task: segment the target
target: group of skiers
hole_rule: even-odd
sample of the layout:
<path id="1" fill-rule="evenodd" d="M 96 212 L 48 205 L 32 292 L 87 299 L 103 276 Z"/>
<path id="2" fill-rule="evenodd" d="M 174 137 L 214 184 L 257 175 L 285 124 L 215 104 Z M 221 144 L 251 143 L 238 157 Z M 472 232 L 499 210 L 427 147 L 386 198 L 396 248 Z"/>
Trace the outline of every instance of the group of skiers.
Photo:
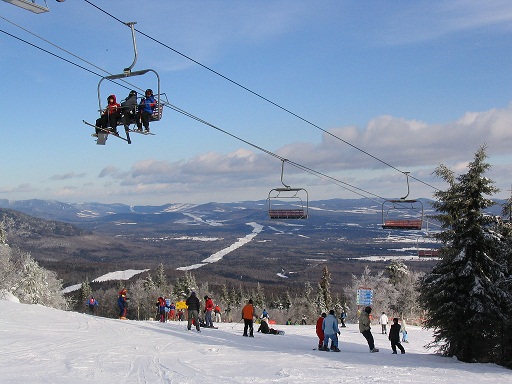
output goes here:
<path id="1" fill-rule="evenodd" d="M 212 312 L 215 313 L 216 321 L 221 322 L 219 305 L 214 305 L 212 298 L 207 295 L 204 296 L 205 303 L 204 310 L 204 321 L 199 315 L 201 308 L 200 301 L 194 291 L 186 300 L 188 318 L 187 327 L 190 331 L 193 324 L 197 331 L 201 332 L 200 327 L 215 328 L 213 324 Z M 318 350 L 340 352 L 338 338 L 341 333 L 334 310 L 330 310 L 328 315 L 324 312 L 316 321 L 316 333 L 318 337 Z M 401 352 L 401 354 L 405 354 L 405 349 L 401 343 L 400 334 L 404 335 L 401 342 L 408 342 L 405 320 L 403 318 L 400 326 L 398 318 L 393 318 L 393 322 L 390 328 L 388 338 L 391 344 L 392 353 L 397 355 L 397 347 Z M 367 342 L 371 353 L 380 352 L 375 346 L 374 338 L 371 332 L 371 319 L 370 315 L 372 310 L 371 306 L 366 306 L 360 315 L 358 324 L 360 332 Z M 257 317 L 252 299 L 249 299 L 246 305 L 242 308 L 241 315 L 244 324 L 243 337 L 254 337 L 254 318 Z M 160 322 L 166 322 L 169 318 L 174 319 L 176 314 L 176 305 L 161 295 L 156 302 Z M 284 332 L 270 328 L 268 324 L 269 318 L 268 312 L 264 309 L 260 318 L 261 320 L 258 332 L 269 334 L 284 334 Z M 125 320 L 127 311 L 127 289 L 123 288 L 119 293 L 117 302 L 119 309 L 119 319 Z M 387 334 L 388 317 L 383 311 L 379 319 L 382 334 Z M 89 307 L 90 313 L 94 315 L 95 307 L 99 305 L 96 299 L 92 296 L 85 305 Z M 346 326 L 344 322 L 347 313 L 343 311 L 341 317 L 342 328 Z"/>
<path id="2" fill-rule="evenodd" d="M 197 331 L 200 332 L 200 327 L 215 328 L 213 321 L 212 313 L 216 313 L 215 314 L 216 321 L 221 322 L 221 313 L 219 305 L 215 305 L 212 298 L 207 295 L 204 296 L 205 303 L 204 310 L 204 320 L 199 316 L 201 308 L 200 301 L 194 290 L 186 300 L 185 304 L 187 305 L 187 329 L 191 330 L 192 325 L 194 325 Z"/>
<path id="3" fill-rule="evenodd" d="M 135 123 L 138 130 L 142 132 L 142 126 L 146 132 L 149 132 L 149 122 L 157 106 L 156 100 L 151 89 L 147 89 L 144 96 L 138 104 L 137 99 L 137 92 L 132 90 L 127 97 L 121 104 L 117 103 L 116 94 L 109 95 L 107 99 L 108 105 L 102 112 L 101 116 L 96 121 L 96 134 L 108 129 L 113 133 L 118 135 L 117 126 L 120 120 L 123 124 L 126 132 L 129 130 L 129 125 Z"/>
<path id="4" fill-rule="evenodd" d="M 328 315 L 323 312 L 318 319 L 316 325 L 316 333 L 319 339 L 318 346 L 318 350 L 340 352 L 338 341 L 338 336 L 340 332 L 334 310 L 330 310 Z M 370 352 L 374 353 L 380 351 L 375 346 L 374 338 L 371 332 L 371 320 L 370 316 L 372 309 L 369 305 L 360 313 L 358 325 L 360 332 L 367 341 Z M 401 327 L 405 328 L 405 321 L 402 320 L 402 326 L 399 323 L 399 319 L 394 317 L 393 322 L 390 328 L 388 338 L 391 344 L 393 354 L 397 354 L 397 347 L 405 355 L 405 350 L 400 341 L 400 332 L 404 335 L 403 341 L 407 343 L 407 331 Z M 388 318 L 383 312 L 378 322 L 381 324 L 383 334 L 387 333 L 386 327 L 388 322 Z M 332 341 L 329 348 L 329 340 Z M 343 320 L 343 327 L 345 325 Z"/>

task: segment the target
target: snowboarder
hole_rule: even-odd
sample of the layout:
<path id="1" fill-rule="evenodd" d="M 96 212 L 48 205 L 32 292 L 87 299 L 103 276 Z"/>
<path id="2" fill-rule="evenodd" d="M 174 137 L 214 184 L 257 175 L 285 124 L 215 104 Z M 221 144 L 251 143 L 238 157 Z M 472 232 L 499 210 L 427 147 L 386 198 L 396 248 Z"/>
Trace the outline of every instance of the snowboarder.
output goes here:
<path id="1" fill-rule="evenodd" d="M 200 332 L 199 314 L 200 308 L 200 302 L 198 298 L 197 297 L 195 292 L 191 292 L 191 295 L 186 299 L 186 303 L 188 310 L 188 318 L 187 329 L 191 331 L 192 320 L 194 320 L 194 322 L 197 332 Z"/>
<path id="2" fill-rule="evenodd" d="M 389 334 L 388 339 L 390 340 L 391 344 L 392 351 L 393 354 L 397 354 L 396 346 L 401 352 L 401 354 L 405 354 L 405 350 L 403 346 L 401 345 L 400 340 L 400 333 L 401 327 L 399 323 L 398 322 L 398 318 L 394 318 L 393 320 L 393 324 L 391 325 Z"/>
<path id="3" fill-rule="evenodd" d="M 255 316 L 255 312 L 252 299 L 249 299 L 247 304 L 243 307 L 242 312 L 242 318 L 244 321 L 244 327 L 243 336 L 248 337 L 246 336 L 253 337 L 254 337 L 253 332 L 253 319 Z M 247 332 L 249 328 L 249 336 Z"/>
<path id="4" fill-rule="evenodd" d="M 322 329 L 324 333 L 324 337 L 323 346 L 322 350 L 329 351 L 328 343 L 330 338 L 331 341 L 331 350 L 335 352 L 340 352 L 340 349 L 338 347 L 338 339 L 337 335 L 341 333 L 338 328 L 338 323 L 335 314 L 334 310 L 330 310 L 328 316 L 323 320 Z"/>
<path id="5" fill-rule="evenodd" d="M 379 349 L 375 348 L 373 336 L 371 332 L 371 325 L 370 314 L 373 309 L 368 305 L 360 315 L 359 320 L 359 329 L 367 341 L 370 349 L 370 352 L 374 353 L 375 352 L 379 352 Z"/>

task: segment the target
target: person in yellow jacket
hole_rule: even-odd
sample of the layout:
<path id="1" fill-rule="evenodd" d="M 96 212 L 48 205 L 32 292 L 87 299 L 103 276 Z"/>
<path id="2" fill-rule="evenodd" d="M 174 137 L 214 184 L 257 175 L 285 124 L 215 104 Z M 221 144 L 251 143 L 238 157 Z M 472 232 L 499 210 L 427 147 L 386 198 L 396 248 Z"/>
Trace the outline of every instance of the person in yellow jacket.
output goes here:
<path id="1" fill-rule="evenodd" d="M 243 336 L 248 337 L 246 336 L 253 337 L 254 337 L 253 332 L 253 319 L 256 315 L 255 314 L 255 310 L 254 308 L 252 299 L 249 299 L 248 303 L 243 307 L 242 312 L 242 318 L 244 321 L 244 329 Z M 248 336 L 247 332 L 249 328 L 249 334 Z"/>

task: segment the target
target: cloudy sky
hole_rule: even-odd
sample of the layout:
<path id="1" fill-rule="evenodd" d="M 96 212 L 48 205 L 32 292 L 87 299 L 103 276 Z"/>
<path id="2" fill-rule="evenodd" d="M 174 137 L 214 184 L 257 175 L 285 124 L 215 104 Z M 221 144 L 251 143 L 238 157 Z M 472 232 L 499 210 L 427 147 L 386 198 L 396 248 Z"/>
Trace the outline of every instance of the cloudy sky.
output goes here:
<path id="1" fill-rule="evenodd" d="M 310 199 L 375 197 L 396 198 L 407 192 L 405 172 L 411 172 L 411 197 L 431 197 L 435 189 L 446 187 L 431 174 L 440 163 L 462 173 L 480 146 L 486 145 L 492 169 L 488 175 L 502 191 L 497 197 L 509 197 L 512 181 L 511 155 L 512 139 L 512 4 L 507 1 L 482 2 L 458 0 L 428 1 L 179 1 L 155 0 L 148 2 L 126 0 L 49 2 L 50 12 L 37 15 L 0 1 L 0 65 L 3 95 L 0 149 L 0 198 L 20 200 L 36 198 L 75 202 L 118 202 L 136 205 L 265 199 L 272 188 L 281 186 L 281 159 L 286 159 L 284 177 L 286 185 L 308 189 Z M 163 119 L 150 127 L 156 136 L 132 135 L 132 145 L 111 136 L 104 147 L 95 144 L 91 128 L 81 122 L 98 118 L 98 84 L 105 73 L 120 73 L 134 61 L 130 29 L 121 22 L 135 21 L 138 57 L 134 70 L 150 68 L 157 71 L 171 107 L 165 108 Z M 112 92 L 122 99 L 129 93 L 126 88 L 104 81 L 99 89 L 101 102 Z M 149 74 L 132 80 L 135 87 L 157 89 L 156 77 Z"/>

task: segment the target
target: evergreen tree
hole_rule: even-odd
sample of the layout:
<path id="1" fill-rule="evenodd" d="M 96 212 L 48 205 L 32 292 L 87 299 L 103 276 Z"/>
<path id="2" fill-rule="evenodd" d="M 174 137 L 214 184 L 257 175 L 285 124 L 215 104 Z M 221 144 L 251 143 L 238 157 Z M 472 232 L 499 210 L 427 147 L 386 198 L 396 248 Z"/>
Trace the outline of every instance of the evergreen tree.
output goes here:
<path id="1" fill-rule="evenodd" d="M 473 161 L 469 164 L 467 173 L 455 177 L 454 173 L 442 164 L 435 170 L 435 174 L 448 183 L 448 190 L 435 192 L 436 201 L 432 204 L 437 213 L 434 217 L 440 222 L 443 230 L 434 236 L 444 244 L 441 250 L 442 260 L 422 280 L 420 286 L 420 301 L 426 312 L 425 325 L 434 329 L 435 341 L 429 346 L 437 346 L 440 352 L 466 362 L 489 361 L 498 340 L 496 331 L 504 320 L 500 304 L 507 295 L 495 282 L 503 278 L 504 268 L 499 262 L 500 252 L 500 238 L 493 229 L 494 217 L 485 214 L 485 210 L 493 205 L 493 201 L 484 196 L 490 196 L 498 191 L 484 174 L 491 166 L 486 162 L 485 146 L 477 151 Z"/>
<path id="2" fill-rule="evenodd" d="M 86 277 L 86 279 L 81 285 L 79 292 L 79 297 L 77 305 L 79 309 L 84 309 L 86 304 L 91 295 L 92 291 L 88 280 Z"/>
<path id="3" fill-rule="evenodd" d="M 393 261 L 385 267 L 385 272 L 387 275 L 389 279 L 390 283 L 396 286 L 405 276 L 409 274 L 409 271 L 407 267 L 403 262 L 399 261 Z"/>
<path id="4" fill-rule="evenodd" d="M 167 279 L 165 274 L 165 270 L 163 264 L 164 263 L 160 263 L 156 270 L 155 283 L 156 287 L 160 289 L 161 290 L 167 291 L 168 286 L 167 285 Z"/>
<path id="5" fill-rule="evenodd" d="M 263 290 L 258 281 L 256 289 L 253 293 L 252 295 L 254 306 L 257 308 L 264 308 L 266 304 L 265 295 Z"/>
<path id="6" fill-rule="evenodd" d="M 6 233 L 4 227 L 4 221 L 0 222 L 0 246 L 2 245 L 6 245 L 7 243 L 7 238 Z"/>
<path id="7" fill-rule="evenodd" d="M 15 270 L 17 275 L 14 281 L 14 285 L 11 291 L 22 303 L 37 304 L 60 309 L 67 309 L 67 303 L 62 293 L 62 282 L 57 277 L 56 273 L 47 270 L 43 268 L 27 253 L 17 250 L 13 252 L 14 256 Z"/>
<path id="8" fill-rule="evenodd" d="M 324 265 L 321 279 L 318 285 L 318 291 L 316 303 L 320 313 L 323 312 L 328 312 L 332 307 L 332 299 L 330 289 L 331 276 L 327 266 Z"/>

